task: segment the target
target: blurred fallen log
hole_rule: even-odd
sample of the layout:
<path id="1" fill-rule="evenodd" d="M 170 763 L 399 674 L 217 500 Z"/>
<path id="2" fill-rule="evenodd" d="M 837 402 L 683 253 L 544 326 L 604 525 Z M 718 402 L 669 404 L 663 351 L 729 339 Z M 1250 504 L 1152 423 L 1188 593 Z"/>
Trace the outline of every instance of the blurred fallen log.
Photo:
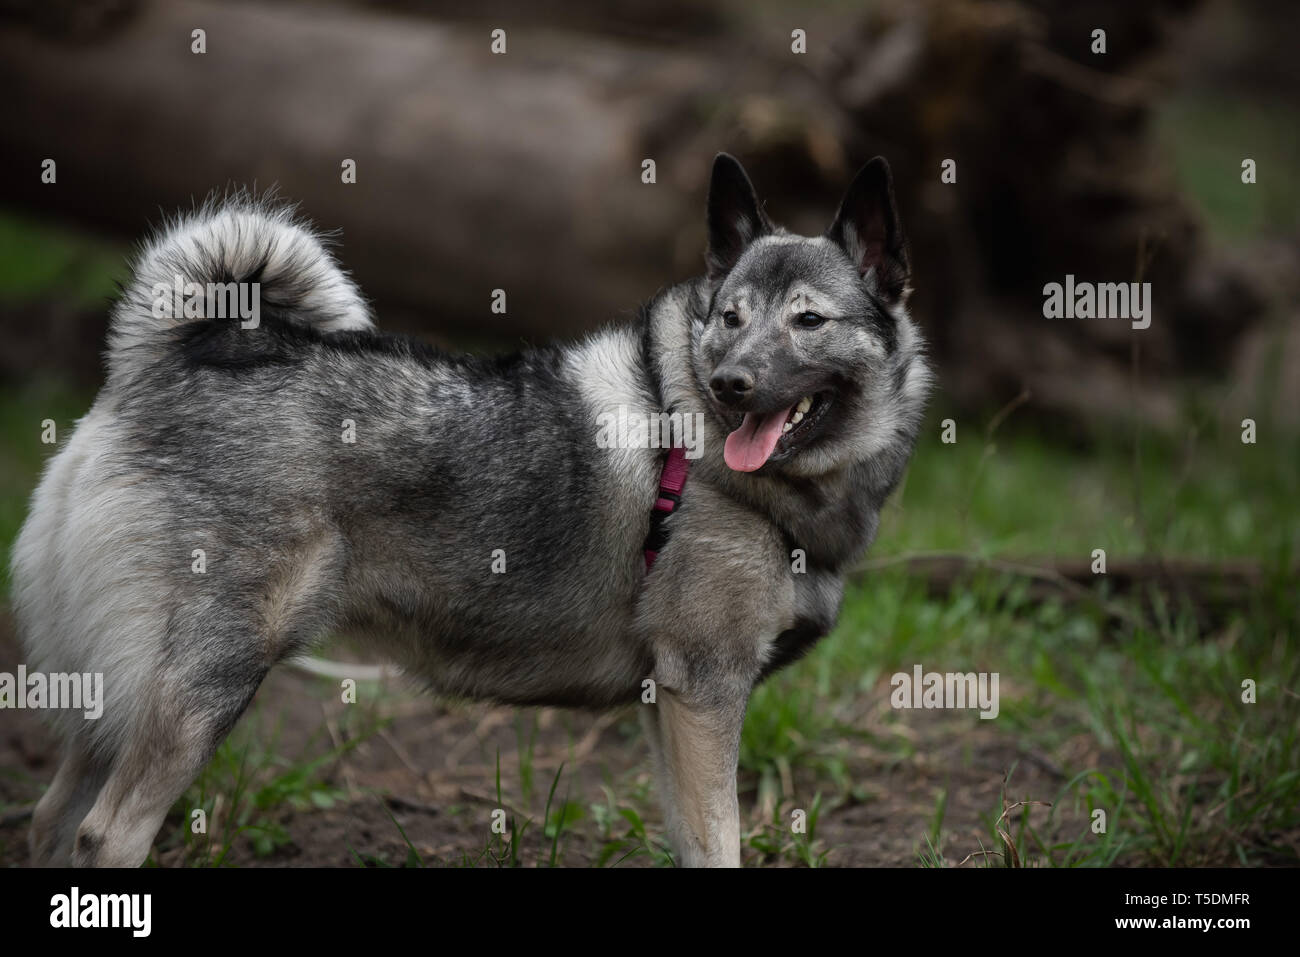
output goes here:
<path id="1" fill-rule="evenodd" d="M 647 50 L 606 39 L 520 29 L 507 32 L 507 54 L 493 55 L 489 30 L 336 8 L 257 3 L 221 4 L 179 0 L 139 4 L 134 15 L 93 42 L 77 43 L 12 27 L 0 31 L 0 85 L 22 90 L 0 132 L 0 182 L 4 200 L 138 237 L 158 215 L 230 185 L 276 186 L 324 228 L 341 228 L 341 257 L 367 293 L 384 305 L 428 316 L 425 326 L 488 340 L 571 334 L 633 310 L 667 281 L 702 270 L 704 185 L 721 134 L 678 140 L 701 95 L 727 82 L 733 66 L 690 51 Z M 44 158 L 57 161 L 56 184 L 39 182 Z M 489 309 L 495 288 L 507 291 L 507 315 Z M 205 29 L 207 53 L 191 53 L 191 31 Z M 656 160 L 656 183 L 642 183 L 642 160 Z M 341 163 L 356 161 L 356 184 L 342 183 Z M 804 126 L 818 128 L 816 107 L 801 107 Z M 786 93 L 784 111 L 799 100 Z"/>
<path id="2" fill-rule="evenodd" d="M 850 152 L 883 129 L 905 168 L 929 174 L 905 179 L 899 189 L 916 248 L 917 306 L 945 364 L 944 387 L 960 406 L 989 403 L 1027 388 L 1035 396 L 1030 412 L 1068 411 L 1075 422 L 1140 418 L 1170 426 L 1180 413 L 1173 383 L 1177 376 L 1225 374 L 1236 342 L 1262 311 L 1264 301 L 1236 266 L 1205 246 L 1197 218 L 1178 195 L 1151 129 L 1180 27 L 1199 4 L 1193 0 L 1006 3 L 929 0 L 881 4 L 847 37 L 832 82 L 844 109 L 855 118 L 845 145 Z M 1043 314 L 1043 286 L 1069 274 L 1102 282 L 1150 282 L 1154 305 L 1151 328 L 1136 332 L 1123 320 L 1050 321 Z M 937 173 L 946 157 L 957 160 L 958 183 L 941 186 Z M 1101 26 L 1107 33 L 1107 53 L 1091 53 L 1091 32 Z M 882 82 L 877 63 L 894 62 L 895 82 Z"/>
<path id="3" fill-rule="evenodd" d="M 1149 133 L 1173 29 L 1197 5 L 1189 0 L 1103 0 L 1098 4 L 886 0 L 862 9 L 747 8 L 722 18 L 698 0 L 673 0 L 674 22 L 656 31 L 644 0 L 580 4 L 561 13 L 511 0 L 449 6 L 455 24 L 434 22 L 405 0 L 376 0 L 383 9 L 255 0 L 248 3 L 32 0 L 27 15 L 0 25 L 0 84 L 18 94 L 0 131 L 0 201 L 136 238 L 160 214 L 230 184 L 275 185 L 322 226 L 342 228 L 342 259 L 379 307 L 383 326 L 499 346 L 575 333 L 627 314 L 667 282 L 699 273 L 703 242 L 702 201 L 710 158 L 721 148 L 741 155 L 777 219 L 800 232 L 821 232 L 856 165 L 878 152 L 890 157 L 913 250 L 916 288 L 912 303 L 940 364 L 942 388 L 962 408 L 996 407 L 1026 387 L 1035 398 L 1022 416 L 1066 417 L 1077 426 L 1109 420 L 1176 421 L 1178 376 L 1222 374 L 1260 301 L 1230 264 L 1205 252 L 1196 220 L 1175 193 Z M 1050 321 L 1043 316 L 1043 286 L 1069 273 L 1089 282 L 1152 282 L 1153 325 L 1137 333 L 1123 320 Z M 50 334 L 24 316 L 0 312 L 0 328 L 14 342 Z M 1087 52 L 1093 21 L 1106 24 L 1111 48 L 1104 58 Z M 790 52 L 790 27 L 808 26 L 808 54 Z M 88 9 L 75 27 L 60 35 L 57 11 Z M 68 343 L 42 343 L 21 353 L 56 358 Z M 491 28 L 507 26 L 507 53 L 491 53 Z M 44 158 L 58 161 L 57 184 L 39 182 Z M 191 31 L 206 30 L 207 53 L 191 53 Z M 943 160 L 957 160 L 957 182 L 940 183 Z M 489 311 L 496 288 L 507 292 L 506 316 Z M 340 181 L 345 158 L 357 163 L 356 184 Z M 646 159 L 656 162 L 656 183 L 641 182 Z"/>
<path id="4" fill-rule="evenodd" d="M 1105 573 L 1094 573 L 1090 558 L 1007 559 L 989 558 L 956 553 L 928 553 L 891 556 L 868 560 L 860 568 L 861 577 L 887 569 L 900 569 L 923 582 L 929 594 L 941 597 L 983 572 L 1025 579 L 1029 584 L 1027 596 L 1035 600 L 1057 598 L 1094 600 L 1102 587 L 1112 596 L 1137 595 L 1152 587 L 1190 599 L 1194 605 L 1217 608 L 1243 605 L 1259 593 L 1277 574 L 1258 561 L 1246 559 L 1211 561 L 1179 558 L 1157 559 L 1108 558 Z M 1289 570 L 1291 582 L 1300 582 L 1300 566 Z"/>

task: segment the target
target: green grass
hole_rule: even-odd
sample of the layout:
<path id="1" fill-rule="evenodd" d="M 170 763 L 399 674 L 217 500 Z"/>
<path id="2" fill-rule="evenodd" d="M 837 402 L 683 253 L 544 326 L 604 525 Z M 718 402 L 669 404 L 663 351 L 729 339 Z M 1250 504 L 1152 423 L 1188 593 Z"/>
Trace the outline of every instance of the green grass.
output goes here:
<path id="1" fill-rule="evenodd" d="M 357 705 L 344 709 L 338 721 L 338 744 L 326 740 L 327 729 L 321 728 L 291 756 L 280 738 L 283 730 L 279 714 L 268 715 L 274 725 L 268 733 L 266 705 L 258 700 L 174 807 L 155 846 L 161 855 L 182 847 L 184 866 L 222 867 L 239 842 L 244 842 L 256 857 L 270 857 L 293 843 L 284 821 L 291 812 L 330 808 L 349 799 L 347 792 L 333 783 L 333 768 L 339 760 L 386 724 L 373 705 Z"/>
<path id="2" fill-rule="evenodd" d="M 998 672 L 1001 676 L 1001 712 L 994 724 L 1021 749 L 1055 754 L 1069 742 L 1087 739 L 1096 763 L 1064 768 L 1070 779 L 1058 794 L 1036 795 L 1055 804 L 1107 811 L 1108 827 L 1103 837 L 1084 832 L 1046 847 L 1027 839 L 1021 856 L 1054 864 L 1108 864 L 1120 848 L 1129 862 L 1176 865 L 1232 858 L 1244 864 L 1295 858 L 1294 847 L 1279 838 L 1300 828 L 1300 724 L 1296 720 L 1300 662 L 1292 644 L 1300 615 L 1294 581 L 1280 578 L 1221 623 L 1207 627 L 1186 610 L 1156 606 L 1140 623 L 1116 625 L 1097 607 L 1029 602 L 1022 580 L 980 574 L 946 600 L 932 600 L 900 573 L 881 573 L 866 581 L 847 596 L 840 624 L 807 664 L 780 673 L 756 692 L 744 733 L 741 766 L 761 780 L 781 780 L 780 763 L 815 771 L 819 780 L 835 780 L 845 744 L 862 735 L 862 714 L 888 699 L 881 677 L 920 663 L 928 670 Z M 902 762 L 910 756 L 906 737 L 876 734 L 877 750 Z M 1242 703 L 1242 681 L 1257 682 L 1257 703 Z M 938 849 L 941 826 L 923 836 Z M 887 728 L 904 719 L 896 711 L 885 718 Z M 1049 824 L 1056 813 L 1033 815 Z"/>
<path id="3" fill-rule="evenodd" d="M 602 786 L 603 801 L 594 803 L 589 807 L 602 846 L 594 864 L 598 866 L 618 866 L 624 862 L 640 856 L 648 857 L 655 866 L 666 867 L 674 866 L 673 854 L 663 839 L 652 834 L 641 813 L 651 805 L 651 796 L 648 784 L 632 788 L 620 797 L 609 781 Z"/>
<path id="4" fill-rule="evenodd" d="M 6 596 L 9 589 L 9 551 L 26 516 L 29 500 L 44 462 L 60 445 L 42 444 L 43 421 L 54 420 L 59 444 L 69 435 L 77 419 L 88 410 L 92 397 L 73 393 L 52 383 L 42 382 L 27 385 L 14 391 L 0 393 L 0 473 L 0 582 Z"/>
<path id="5" fill-rule="evenodd" d="M 816 792 L 807 807 L 791 808 L 787 814 L 784 808 L 774 808 L 770 819 L 759 823 L 746 834 L 742 834 L 742 847 L 753 853 L 758 864 L 782 860 L 805 867 L 815 868 L 824 866 L 830 851 L 817 837 L 817 825 L 825 808 L 821 792 Z M 796 827 L 796 815 L 802 815 L 800 826 Z"/>
<path id="6" fill-rule="evenodd" d="M 1216 560 L 1239 557 L 1278 559 L 1300 556 L 1300 527 L 1277 520 L 1300 495 L 1300 438 L 1260 419 L 1256 445 L 1242 444 L 1240 429 L 1191 411 L 1182 434 L 1142 433 L 1135 460 L 1133 435 L 1098 435 L 1077 448 L 1064 447 L 1052 439 L 1003 424 L 991 438 L 985 434 L 986 417 L 959 420 L 955 445 L 939 442 L 939 423 L 948 413 L 934 412 L 917 449 L 902 492 L 886 507 L 873 557 L 909 552 L 950 551 L 989 556 L 1060 555 L 1086 559 L 1096 547 L 1105 549 L 1109 557 L 1155 554 Z"/>
<path id="7" fill-rule="evenodd" d="M 1293 172 L 1300 167 L 1300 138 L 1297 134 L 1295 104 L 1287 100 L 1235 95 L 1210 95 L 1200 92 L 1177 95 L 1157 114 L 1157 133 L 1172 160 L 1176 182 L 1202 212 L 1214 236 L 1226 242 L 1271 235 L 1293 236 L 1300 227 L 1300 187 Z M 1257 163 L 1257 183 L 1242 184 L 1242 161 L 1249 157 Z"/>
<path id="8" fill-rule="evenodd" d="M 86 308 L 105 307 L 116 291 L 115 282 L 125 279 L 127 247 L 119 244 L 92 238 L 78 231 L 49 225 L 45 219 L 5 210 L 0 212 L 0 306 L 13 306 L 39 300 L 63 298 L 71 305 Z"/>

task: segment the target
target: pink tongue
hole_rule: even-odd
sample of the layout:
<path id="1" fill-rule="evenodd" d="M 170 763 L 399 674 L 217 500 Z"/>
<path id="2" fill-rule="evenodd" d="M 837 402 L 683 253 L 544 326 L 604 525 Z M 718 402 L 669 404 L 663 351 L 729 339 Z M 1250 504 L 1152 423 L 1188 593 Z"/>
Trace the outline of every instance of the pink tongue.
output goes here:
<path id="1" fill-rule="evenodd" d="M 727 437 L 724 448 L 724 459 L 731 469 L 744 472 L 752 472 L 761 467 L 771 455 L 782 434 L 783 427 L 793 407 L 777 412 L 766 414 L 747 413 L 740 427 Z"/>

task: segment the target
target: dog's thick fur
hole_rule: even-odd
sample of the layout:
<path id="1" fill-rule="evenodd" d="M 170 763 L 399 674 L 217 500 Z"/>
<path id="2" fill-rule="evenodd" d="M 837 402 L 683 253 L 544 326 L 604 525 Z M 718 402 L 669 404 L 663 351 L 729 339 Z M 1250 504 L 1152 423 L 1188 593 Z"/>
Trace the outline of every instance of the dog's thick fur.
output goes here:
<path id="1" fill-rule="evenodd" d="M 29 670 L 104 673 L 103 718 L 61 713 L 64 759 L 34 816 L 30 846 L 38 864 L 139 865 L 165 815 L 245 709 L 269 668 L 334 633 L 364 634 L 440 693 L 512 703 L 605 707 L 639 703 L 657 768 L 667 827 L 679 864 L 739 865 L 736 753 L 748 696 L 759 679 L 801 654 L 836 621 L 844 576 L 873 540 L 882 503 L 905 471 L 930 383 L 920 338 L 904 311 L 908 269 L 887 166 L 879 158 L 862 169 L 825 237 L 799 238 L 769 224 L 739 163 L 719 155 L 710 188 L 708 274 L 665 290 L 644 308 L 639 321 L 569 344 L 498 358 L 457 357 L 375 330 L 365 302 L 316 237 L 286 210 L 244 197 L 212 204 L 166 228 L 142 253 L 112 317 L 107 383 L 63 449 L 50 461 L 13 554 L 14 603 Z M 596 417 L 619 409 L 703 413 L 704 433 L 665 547 L 647 576 L 642 551 L 665 453 L 655 448 L 598 448 Z M 190 282 L 261 282 L 261 321 L 156 319 L 152 291 L 179 276 Z M 757 471 L 736 471 L 723 460 L 725 436 L 806 396 L 818 395 L 810 426 L 782 441 Z M 655 680 L 656 703 L 640 704 L 645 678 Z M 192 569 L 196 548 L 206 555 L 206 572 Z M 345 419 L 354 423 L 355 442 L 344 442 Z"/>

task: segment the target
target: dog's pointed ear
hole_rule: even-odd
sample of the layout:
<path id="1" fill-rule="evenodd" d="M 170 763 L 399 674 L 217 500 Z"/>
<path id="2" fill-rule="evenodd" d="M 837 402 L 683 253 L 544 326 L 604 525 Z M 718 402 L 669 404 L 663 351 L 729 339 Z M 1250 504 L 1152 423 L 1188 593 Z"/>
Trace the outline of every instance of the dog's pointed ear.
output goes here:
<path id="1" fill-rule="evenodd" d="M 707 203 L 708 245 L 706 256 L 707 274 L 710 279 L 716 279 L 729 272 L 749 244 L 773 228 L 761 210 L 753 186 L 738 160 L 726 153 L 719 153 L 715 158 L 711 176 Z"/>
<path id="2" fill-rule="evenodd" d="M 899 301 L 905 294 L 910 273 L 904 237 L 897 214 L 891 173 L 886 160 L 878 156 L 866 164 L 859 172 L 848 189 L 835 219 L 826 236 L 840 246 L 857 266 L 860 275 L 867 279 L 878 297 L 891 304 Z"/>

